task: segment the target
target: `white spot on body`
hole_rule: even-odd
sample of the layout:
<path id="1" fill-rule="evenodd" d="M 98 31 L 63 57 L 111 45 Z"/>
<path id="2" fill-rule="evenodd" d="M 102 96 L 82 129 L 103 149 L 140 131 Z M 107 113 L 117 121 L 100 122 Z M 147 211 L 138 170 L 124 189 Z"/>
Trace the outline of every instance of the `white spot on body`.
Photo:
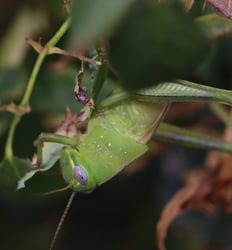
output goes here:
<path id="1" fill-rule="evenodd" d="M 111 143 L 108 143 L 108 147 L 111 147 Z"/>
<path id="2" fill-rule="evenodd" d="M 127 151 L 124 151 L 124 154 L 127 154 Z"/>
<path id="3" fill-rule="evenodd" d="M 100 138 L 103 139 L 103 135 L 101 135 Z"/>

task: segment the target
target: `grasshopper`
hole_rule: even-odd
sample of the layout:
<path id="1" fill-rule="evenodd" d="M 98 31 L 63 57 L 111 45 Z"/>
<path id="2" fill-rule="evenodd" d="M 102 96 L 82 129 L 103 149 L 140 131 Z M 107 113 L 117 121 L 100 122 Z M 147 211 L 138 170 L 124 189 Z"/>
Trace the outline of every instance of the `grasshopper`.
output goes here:
<path id="1" fill-rule="evenodd" d="M 187 143 L 191 146 L 195 146 L 232 152 L 231 144 L 216 138 L 201 134 L 193 135 L 186 130 L 181 130 L 174 126 L 169 124 L 162 123 L 170 105 L 172 102 L 189 101 L 217 102 L 232 105 L 231 91 L 219 89 L 181 80 L 159 84 L 151 88 L 142 90 L 132 94 L 122 91 L 113 94 L 106 99 L 93 111 L 89 113 L 89 107 L 84 107 L 84 119 L 88 119 L 86 131 L 75 136 L 68 136 L 60 134 L 54 134 L 44 133 L 40 135 L 37 141 L 37 164 L 39 168 L 45 165 L 52 165 L 59 157 L 62 175 L 69 188 L 74 191 L 59 224 L 50 249 L 52 249 L 62 223 L 73 198 L 75 192 L 80 192 L 89 193 L 97 187 L 112 178 L 126 166 L 145 153 L 148 149 L 147 142 L 153 137 L 165 140 L 169 138 L 173 142 Z M 43 158 L 43 151 L 52 144 L 59 146 L 54 146 L 56 158 L 53 153 L 44 163 Z M 51 164 L 50 158 L 54 158 Z"/>
<path id="2" fill-rule="evenodd" d="M 181 143 L 204 148 L 221 150 L 232 153 L 231 145 L 219 139 L 200 134 L 191 134 L 188 130 L 179 129 L 175 126 L 163 123 L 166 114 L 171 103 L 183 101 L 192 102 L 215 102 L 232 105 L 231 91 L 214 88 L 181 80 L 177 80 L 172 82 L 165 82 L 146 89 L 140 90 L 134 93 L 130 93 L 122 90 L 117 91 L 97 105 L 95 110 L 89 110 L 95 106 L 94 102 L 98 95 L 94 96 L 93 101 L 85 96 L 86 92 L 85 88 L 75 87 L 75 97 L 83 103 L 90 103 L 91 107 L 86 107 L 77 114 L 78 119 L 73 119 L 72 125 L 76 126 L 84 120 L 88 122 L 84 133 L 71 133 L 67 132 L 69 128 L 61 133 L 51 134 L 44 133 L 39 136 L 37 140 L 37 158 L 35 161 L 38 170 L 48 170 L 59 158 L 62 175 L 69 188 L 73 190 L 72 194 L 58 226 L 50 247 L 52 250 L 64 219 L 70 206 L 75 192 L 80 192 L 89 193 L 102 184 L 106 182 L 122 170 L 123 168 L 148 151 L 147 143 L 152 137 Z M 211 37 L 220 36 L 220 34 L 210 34 L 206 26 L 208 24 L 198 18 L 197 22 L 201 23 L 206 35 Z"/>

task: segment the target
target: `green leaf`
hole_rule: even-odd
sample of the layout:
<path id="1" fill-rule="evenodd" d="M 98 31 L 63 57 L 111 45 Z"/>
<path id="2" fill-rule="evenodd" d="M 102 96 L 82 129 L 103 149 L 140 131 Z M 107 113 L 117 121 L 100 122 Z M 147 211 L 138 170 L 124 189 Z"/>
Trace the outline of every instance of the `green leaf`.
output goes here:
<path id="1" fill-rule="evenodd" d="M 23 187 L 24 183 L 21 182 L 22 180 L 32 168 L 32 165 L 27 160 L 21 159 L 17 157 L 13 157 L 12 159 L 4 158 L 2 162 L 0 164 L 0 190 L 3 191 L 14 191 L 22 187 Z"/>
<path id="2" fill-rule="evenodd" d="M 115 27 L 127 11 L 130 6 L 135 0 L 93 0 L 77 0 L 79 1 L 74 1 L 71 14 L 72 14 L 71 35 L 71 44 L 80 45 L 92 43 L 94 41 L 104 35 L 104 36 L 110 34 Z"/>
<path id="3" fill-rule="evenodd" d="M 123 21 L 118 29 L 115 33 L 110 45 L 109 55 L 111 64 L 122 81 L 123 87 L 129 90 L 134 90 L 151 86 L 159 82 L 172 80 L 178 78 L 182 78 L 190 73 L 192 73 L 205 56 L 208 49 L 206 40 L 199 28 L 186 14 L 180 6 L 176 4 L 167 6 L 159 5 L 155 5 L 137 4 L 127 17 Z"/>

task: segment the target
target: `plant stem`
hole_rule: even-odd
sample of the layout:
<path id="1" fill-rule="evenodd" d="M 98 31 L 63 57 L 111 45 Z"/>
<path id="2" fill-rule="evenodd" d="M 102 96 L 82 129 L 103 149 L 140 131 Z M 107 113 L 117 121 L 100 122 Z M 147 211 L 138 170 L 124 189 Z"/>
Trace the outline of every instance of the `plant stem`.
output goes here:
<path id="1" fill-rule="evenodd" d="M 38 56 L 32 71 L 29 79 L 27 85 L 25 92 L 20 104 L 21 106 L 25 106 L 29 104 L 30 99 L 35 82 L 40 69 L 43 62 L 47 54 L 48 48 L 54 46 L 61 38 L 70 26 L 70 18 L 68 18 L 61 26 L 57 32 L 54 35 L 47 43 L 44 47 L 40 54 Z M 12 159 L 13 155 L 13 147 L 12 147 L 15 130 L 18 123 L 21 117 L 21 115 L 20 114 L 16 114 L 13 119 L 11 123 L 6 143 L 5 150 L 5 157 L 9 159 Z"/>
<path id="2" fill-rule="evenodd" d="M 14 134 L 17 124 L 19 120 L 20 119 L 18 115 L 15 115 L 11 123 L 7 139 L 5 149 L 5 157 L 9 159 L 12 159 L 13 155 L 12 143 L 13 141 Z"/>
<path id="3" fill-rule="evenodd" d="M 227 126 L 232 127 L 232 120 L 228 113 L 227 113 L 225 108 L 220 104 L 216 103 L 211 103 L 209 104 L 211 109 L 218 118 Z"/>
<path id="4" fill-rule="evenodd" d="M 188 130 L 190 129 L 181 128 L 177 126 L 165 123 L 162 123 L 158 128 L 154 134 L 152 138 L 163 142 L 173 143 L 187 147 L 198 148 L 206 149 L 215 150 L 223 152 L 232 153 L 232 144 L 223 140 L 223 139 L 215 137 L 208 135 L 203 132 L 193 131 Z"/>
<path id="5" fill-rule="evenodd" d="M 64 34 L 68 29 L 70 25 L 71 21 L 71 18 L 68 18 L 61 26 L 59 29 L 54 35 L 47 43 L 45 46 L 46 47 L 51 47 L 57 44 L 58 41 L 62 38 Z"/>
<path id="6" fill-rule="evenodd" d="M 25 92 L 20 104 L 21 105 L 23 106 L 28 104 L 31 96 L 32 91 L 34 87 L 35 81 L 36 79 L 42 64 L 47 54 L 47 50 L 46 47 L 45 47 L 42 52 L 38 56 L 32 71 L 29 79 L 27 85 Z"/>
<path id="7" fill-rule="evenodd" d="M 62 25 L 59 29 L 54 35 L 47 43 L 42 51 L 39 55 L 37 59 L 35 64 L 28 82 L 27 87 L 25 93 L 21 102 L 21 105 L 25 105 L 28 104 L 30 98 L 34 85 L 36 79 L 41 66 L 47 54 L 47 49 L 50 47 L 54 46 L 61 38 L 67 30 L 69 28 L 70 22 L 70 18 L 68 18 Z"/>

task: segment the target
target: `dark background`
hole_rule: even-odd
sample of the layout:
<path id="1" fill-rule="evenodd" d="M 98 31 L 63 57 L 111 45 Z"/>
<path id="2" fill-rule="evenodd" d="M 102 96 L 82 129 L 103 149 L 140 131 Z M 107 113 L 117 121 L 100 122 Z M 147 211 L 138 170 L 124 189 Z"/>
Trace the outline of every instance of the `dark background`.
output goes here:
<path id="1" fill-rule="evenodd" d="M 162 145 L 157 143 L 153 145 L 156 149 L 156 153 L 145 158 L 133 168 L 123 172 L 90 194 L 76 194 L 75 198 L 54 249 L 84 249 L 88 250 L 97 249 L 129 249 L 133 250 L 140 249 L 146 250 L 155 249 L 155 225 L 164 206 L 182 185 L 181 177 L 184 171 L 192 168 L 203 167 L 205 154 L 204 150 L 189 149 L 174 145 Z M 65 186 L 57 166 L 50 171 L 38 174 L 26 183 L 26 188 L 15 193 L 0 193 L 0 248 L 4 250 L 13 249 L 48 249 L 59 219 L 70 195 L 71 191 L 45 196 L 38 194 Z M 73 62 L 63 70 L 55 71 L 52 67 L 59 58 L 55 56 L 47 58 L 40 72 L 31 102 L 33 112 L 23 118 L 17 129 L 14 143 L 15 155 L 22 157 L 31 157 L 35 149 L 33 143 L 41 131 L 52 131 L 63 117 L 66 103 L 74 111 L 80 109 L 73 97 L 74 79 L 79 62 Z M 203 250 L 225 250 L 232 249 L 232 241 L 231 232 L 232 228 L 231 217 L 220 210 L 215 218 L 211 218 L 199 212 L 193 211 L 177 218 L 169 229 L 167 240 L 167 249 Z M 46 41 L 57 29 L 64 19 L 65 14 L 60 1 L 31 1 L 1 0 L 0 5 L 0 53 L 6 50 L 2 45 L 17 17 L 26 7 L 33 13 L 37 11 L 43 13 L 47 20 L 32 36 L 35 40 L 42 36 L 42 41 Z M 230 89 L 232 77 L 232 39 L 227 39 L 217 43 L 204 63 L 192 80 L 197 82 Z M 17 64 L 8 63 L 8 56 L 2 59 L 0 77 L 0 103 L 6 103 L 10 100 L 20 100 L 27 79 L 37 54 L 25 43 L 26 50 L 25 55 L 20 57 Z M 202 125 L 209 129 L 218 128 L 221 132 L 223 127 L 204 106 L 200 108 L 193 106 L 187 116 L 182 116 L 177 122 L 184 127 Z M 6 135 L 11 115 L 3 112 L 0 115 L 0 153 L 3 158 Z M 197 1 L 191 14 L 196 15 L 200 13 L 202 1 Z M 17 48 L 18 35 L 11 38 Z M 65 38 L 58 46 L 66 46 Z M 175 105 L 175 109 L 180 110 L 182 105 Z"/>

